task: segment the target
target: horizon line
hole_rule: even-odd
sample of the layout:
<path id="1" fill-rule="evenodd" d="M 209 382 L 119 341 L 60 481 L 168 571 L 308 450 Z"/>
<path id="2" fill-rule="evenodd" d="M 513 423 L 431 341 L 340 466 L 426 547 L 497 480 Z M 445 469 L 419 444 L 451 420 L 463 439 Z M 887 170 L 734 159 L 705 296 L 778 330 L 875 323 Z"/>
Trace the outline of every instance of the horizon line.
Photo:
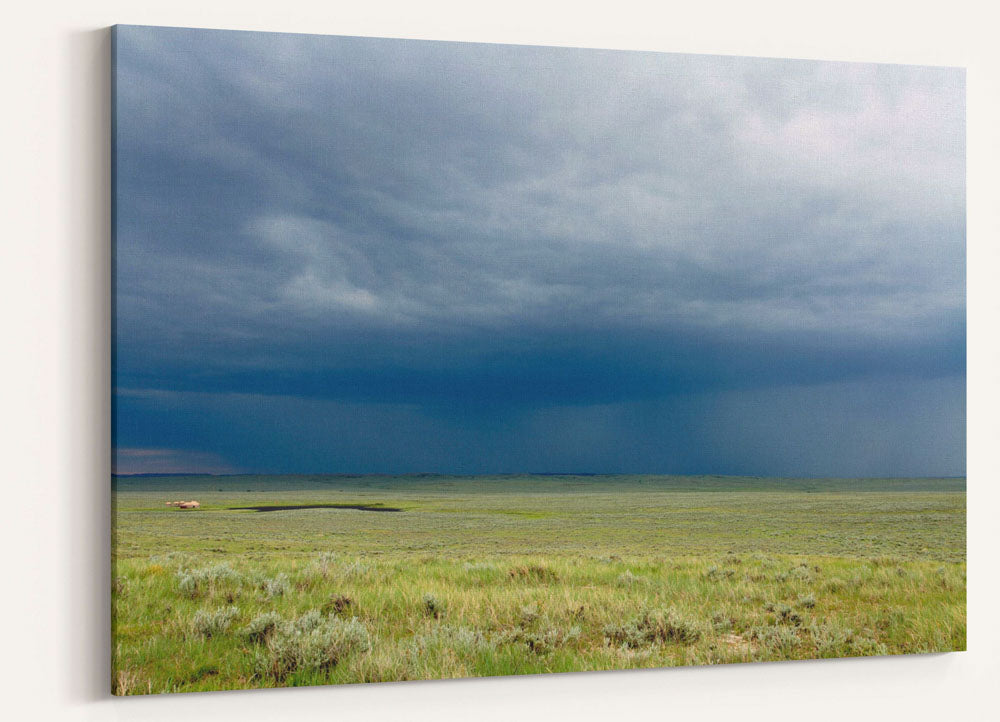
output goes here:
<path id="1" fill-rule="evenodd" d="M 688 473 L 644 472 L 489 472 L 467 473 L 437 472 L 404 472 L 400 473 L 382 472 L 244 472 L 219 473 L 205 472 L 141 472 L 123 473 L 111 471 L 111 476 L 125 478 L 175 477 L 194 476 L 220 478 L 256 476 L 289 476 L 296 477 L 319 476 L 342 477 L 373 477 L 378 476 L 399 477 L 414 476 L 471 477 L 504 476 L 578 476 L 586 477 L 619 476 L 697 477 L 778 479 L 860 479 L 967 479 L 967 474 L 921 475 L 881 475 L 863 476 L 841 475 L 815 475 L 807 474 L 799 475 Z"/>

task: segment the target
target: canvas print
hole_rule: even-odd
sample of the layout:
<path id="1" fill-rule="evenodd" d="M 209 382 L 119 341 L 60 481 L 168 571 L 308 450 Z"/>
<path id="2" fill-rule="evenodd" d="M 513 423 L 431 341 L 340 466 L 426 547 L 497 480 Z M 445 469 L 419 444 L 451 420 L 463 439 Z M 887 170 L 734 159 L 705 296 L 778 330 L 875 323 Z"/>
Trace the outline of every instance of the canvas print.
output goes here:
<path id="1" fill-rule="evenodd" d="M 113 693 L 122 695 L 944 652 L 966 648 L 965 73 L 955 68 L 290 34 L 121 26 L 113 29 Z"/>

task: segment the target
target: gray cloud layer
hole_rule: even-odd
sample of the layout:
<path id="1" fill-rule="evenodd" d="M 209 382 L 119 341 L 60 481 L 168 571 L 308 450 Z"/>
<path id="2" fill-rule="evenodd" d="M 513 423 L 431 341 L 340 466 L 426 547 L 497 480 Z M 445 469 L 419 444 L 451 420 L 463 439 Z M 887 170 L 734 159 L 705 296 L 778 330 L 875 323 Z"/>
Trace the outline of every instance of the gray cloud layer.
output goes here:
<path id="1" fill-rule="evenodd" d="M 117 39 L 117 373 L 120 385 L 206 392 L 241 392 L 448 407 L 457 415 L 477 399 L 527 405 L 643 402 L 675 394 L 886 377 L 964 378 L 964 74 L 948 69 L 246 33 L 120 28 Z"/>

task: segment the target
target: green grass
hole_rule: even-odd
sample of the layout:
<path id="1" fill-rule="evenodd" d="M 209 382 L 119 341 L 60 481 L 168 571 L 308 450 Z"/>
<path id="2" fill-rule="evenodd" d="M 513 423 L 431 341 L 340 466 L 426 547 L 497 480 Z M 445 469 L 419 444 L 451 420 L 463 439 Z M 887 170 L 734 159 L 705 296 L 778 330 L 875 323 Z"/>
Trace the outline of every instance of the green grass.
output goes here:
<path id="1" fill-rule="evenodd" d="M 202 477 L 157 479 L 118 479 L 115 494 L 114 649 L 115 693 L 144 693 L 644 667 L 957 650 L 965 649 L 965 480 L 771 480 L 659 477 L 405 477 Z M 386 513 L 330 508 L 258 512 L 234 507 L 301 504 L 382 505 L 403 510 Z M 167 508 L 164 501 L 195 497 L 204 505 L 196 512 Z"/>

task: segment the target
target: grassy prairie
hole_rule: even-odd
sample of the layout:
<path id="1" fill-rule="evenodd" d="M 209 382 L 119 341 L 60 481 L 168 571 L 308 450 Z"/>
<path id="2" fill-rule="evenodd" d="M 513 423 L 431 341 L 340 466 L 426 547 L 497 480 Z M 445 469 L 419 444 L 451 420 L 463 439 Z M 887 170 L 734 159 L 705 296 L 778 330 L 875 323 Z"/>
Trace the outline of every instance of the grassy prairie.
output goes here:
<path id="1" fill-rule="evenodd" d="M 849 480 L 793 480 L 705 477 L 422 477 L 175 477 L 115 479 L 114 692 L 123 694 L 587 670 L 958 650 L 965 649 L 965 479 Z M 198 498 L 202 509 L 184 512 L 164 506 L 166 500 Z M 317 507 L 260 511 L 238 507 L 271 507 Z"/>

